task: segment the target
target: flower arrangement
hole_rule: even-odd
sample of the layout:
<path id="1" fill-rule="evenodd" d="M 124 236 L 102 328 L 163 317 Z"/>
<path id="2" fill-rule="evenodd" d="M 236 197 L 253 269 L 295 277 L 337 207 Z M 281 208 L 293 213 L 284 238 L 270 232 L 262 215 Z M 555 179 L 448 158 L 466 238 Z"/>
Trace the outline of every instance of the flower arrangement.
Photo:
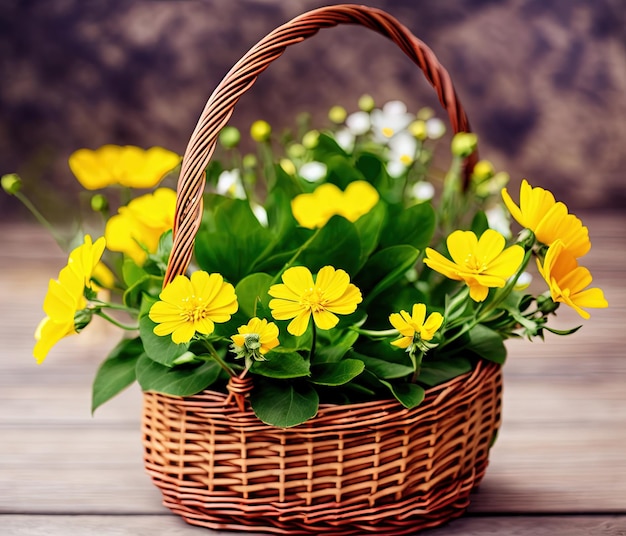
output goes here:
<path id="1" fill-rule="evenodd" d="M 226 126 L 220 136 L 221 154 L 205 169 L 210 192 L 205 194 L 203 222 L 197 236 L 192 268 L 162 288 L 172 241 L 176 193 L 162 182 L 179 164 L 181 157 L 165 149 L 109 146 L 94 150 L 81 149 L 70 156 L 69 166 L 84 189 L 96 191 L 90 206 L 105 217 L 101 226 L 90 223 L 55 280 L 51 279 L 43 305 L 45 316 L 36 331 L 35 358 L 42 363 L 52 347 L 65 337 L 81 332 L 96 315 L 118 326 L 125 335 L 100 366 L 93 385 L 93 410 L 136 381 L 143 389 L 184 397 L 209 389 L 226 392 L 229 380 L 249 378 L 253 386 L 248 396 L 234 395 L 242 410 L 247 400 L 260 421 L 279 427 L 292 427 L 315 416 L 320 403 L 346 403 L 395 397 L 407 409 L 420 405 L 427 389 L 469 371 L 482 359 L 502 364 L 506 356 L 505 340 L 512 337 L 542 338 L 546 330 L 564 336 L 577 330 L 558 331 L 547 324 L 562 302 L 589 319 L 588 309 L 609 306 L 600 288 L 590 288 L 592 274 L 578 262 L 590 249 L 588 229 L 549 192 L 523 180 L 517 205 L 506 186 L 509 177 L 486 161 L 477 163 L 468 182 L 463 177 L 463 161 L 476 150 L 477 137 L 470 133 L 457 133 L 451 141 L 451 163 L 445 171 L 434 165 L 434 153 L 446 129 L 429 108 L 410 114 L 403 103 L 394 100 L 377 109 L 371 97 L 363 96 L 354 114 L 337 105 L 329 111 L 330 127 L 314 131 L 307 116 L 298 118 L 298 129 L 277 135 L 266 121 L 256 121 L 249 130 L 256 153 L 243 151 L 240 131 Z M 51 227 L 25 196 L 18 175 L 2 176 L 3 189 L 24 202 L 46 226 Z M 527 278 L 533 263 L 544 282 L 541 292 L 530 293 Z M 511 216 L 522 228 L 516 236 L 510 232 Z"/>

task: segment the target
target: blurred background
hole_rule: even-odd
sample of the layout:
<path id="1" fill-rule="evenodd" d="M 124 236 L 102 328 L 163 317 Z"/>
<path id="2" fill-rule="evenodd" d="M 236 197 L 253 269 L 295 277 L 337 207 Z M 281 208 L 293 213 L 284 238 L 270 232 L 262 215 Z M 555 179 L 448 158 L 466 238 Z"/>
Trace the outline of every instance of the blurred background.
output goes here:
<path id="1" fill-rule="evenodd" d="M 302 12 L 326 4 L 321 1 L 241 0 L 237 1 L 125 0 L 3 0 L 0 4 L 0 173 L 20 172 L 29 196 L 49 211 L 61 211 L 78 187 L 67 165 L 67 156 L 80 147 L 96 148 L 107 143 L 166 147 L 182 154 L 205 101 L 226 72 L 256 41 L 280 24 Z M 622 209 L 626 200 L 626 11 L 622 0 L 441 0 L 428 2 L 370 0 L 368 4 L 388 11 L 427 43 L 450 72 L 480 141 L 481 155 L 511 174 L 515 190 L 522 177 L 550 189 L 573 210 Z M 339 103 L 352 112 L 360 95 L 370 93 L 379 105 L 400 98 L 414 111 L 425 105 L 439 109 L 434 93 L 417 68 L 382 37 L 362 28 L 341 26 L 291 48 L 261 76 L 256 86 L 240 102 L 232 122 L 245 130 L 257 118 L 267 119 L 277 130 L 292 125 L 298 112 L 312 111 L 317 126 L 324 127 L 328 108 Z M 0 221 L 26 220 L 29 216 L 16 200 L 0 194 Z"/>

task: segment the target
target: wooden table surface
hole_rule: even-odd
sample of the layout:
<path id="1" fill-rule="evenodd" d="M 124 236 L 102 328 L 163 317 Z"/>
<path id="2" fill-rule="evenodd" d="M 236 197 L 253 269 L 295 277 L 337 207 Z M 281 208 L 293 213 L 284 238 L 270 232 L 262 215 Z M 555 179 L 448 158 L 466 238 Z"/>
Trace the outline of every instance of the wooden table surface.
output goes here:
<path id="1" fill-rule="evenodd" d="M 0 530 L 0 535 L 56 536 L 83 535 L 231 535 L 190 526 L 162 506 L 158 491 L 143 470 L 140 428 L 140 391 L 134 386 L 90 416 L 90 385 L 98 364 L 117 340 L 117 332 L 105 324 L 92 325 L 79 337 L 70 337 L 55 347 L 44 364 L 38 367 L 32 357 L 32 333 L 41 316 L 41 303 L 50 277 L 54 277 L 66 259 L 42 230 L 33 226 L 0 226 Z M 427 531 L 428 536 L 493 535 L 539 536 L 626 535 L 626 214 L 581 215 L 591 230 L 593 247 L 585 261 L 609 301 L 610 309 L 594 311 L 579 333 L 563 338 L 549 335 L 544 342 L 510 341 L 505 374 L 503 425 L 486 476 L 466 516 L 438 529 Z M 579 317 L 564 306 L 559 311 L 557 327 L 576 326 Z"/>

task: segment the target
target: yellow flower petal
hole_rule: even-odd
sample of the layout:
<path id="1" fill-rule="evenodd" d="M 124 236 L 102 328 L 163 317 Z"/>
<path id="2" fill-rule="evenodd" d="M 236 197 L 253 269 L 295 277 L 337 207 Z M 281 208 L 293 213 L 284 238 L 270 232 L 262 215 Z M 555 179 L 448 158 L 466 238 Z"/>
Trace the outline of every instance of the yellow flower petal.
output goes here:
<path id="1" fill-rule="evenodd" d="M 311 314 L 311 310 L 305 309 L 307 310 L 301 310 L 298 314 L 289 324 L 287 328 L 288 332 L 295 336 L 300 336 L 304 334 L 308 326 Z"/>
<path id="2" fill-rule="evenodd" d="M 337 316 L 327 310 L 323 309 L 318 311 L 314 310 L 312 311 L 314 321 L 317 326 L 321 329 L 328 330 L 334 327 L 338 323 L 339 319 Z"/>

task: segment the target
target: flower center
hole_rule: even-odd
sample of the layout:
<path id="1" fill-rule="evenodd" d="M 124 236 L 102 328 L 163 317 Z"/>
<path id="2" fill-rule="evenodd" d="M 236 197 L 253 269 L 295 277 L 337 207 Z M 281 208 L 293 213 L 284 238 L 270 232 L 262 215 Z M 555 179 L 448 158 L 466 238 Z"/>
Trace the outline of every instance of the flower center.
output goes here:
<path id="1" fill-rule="evenodd" d="M 305 291 L 300 299 L 300 305 L 314 312 L 319 312 L 324 310 L 327 303 L 327 301 L 324 297 L 324 291 L 317 287 L 312 287 Z"/>
<path id="2" fill-rule="evenodd" d="M 208 316 L 208 312 L 206 306 L 203 302 L 202 297 L 197 297 L 193 295 L 184 300 L 183 308 L 181 315 L 185 322 L 191 322 L 195 323 L 204 319 Z"/>
<path id="3" fill-rule="evenodd" d="M 382 133 L 385 137 L 390 138 L 394 135 L 394 130 L 390 127 L 383 127 L 381 130 Z"/>
<path id="4" fill-rule="evenodd" d="M 471 253 L 467 255 L 465 261 L 465 265 L 467 269 L 473 273 L 482 273 L 487 269 L 488 265 L 484 259 L 480 259 Z"/>

